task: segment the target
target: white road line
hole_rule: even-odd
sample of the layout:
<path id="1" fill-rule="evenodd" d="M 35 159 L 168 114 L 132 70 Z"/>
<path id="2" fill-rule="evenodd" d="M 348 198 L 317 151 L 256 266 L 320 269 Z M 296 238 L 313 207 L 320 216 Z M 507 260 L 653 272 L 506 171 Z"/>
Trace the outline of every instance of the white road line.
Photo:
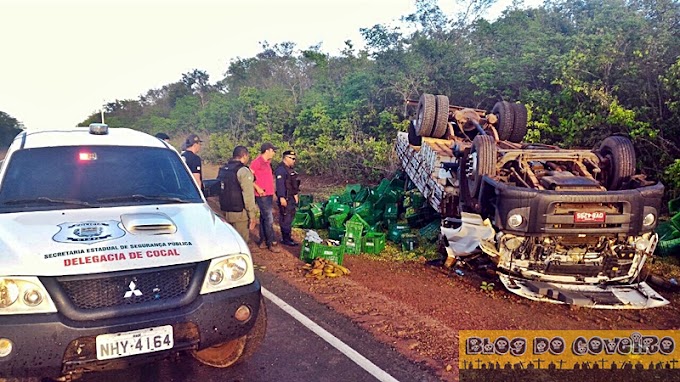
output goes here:
<path id="1" fill-rule="evenodd" d="M 278 297 L 263 287 L 261 288 L 263 296 L 272 302 L 331 345 L 345 355 L 355 363 L 382 382 L 400 382 L 356 351 L 294 308 Z"/>

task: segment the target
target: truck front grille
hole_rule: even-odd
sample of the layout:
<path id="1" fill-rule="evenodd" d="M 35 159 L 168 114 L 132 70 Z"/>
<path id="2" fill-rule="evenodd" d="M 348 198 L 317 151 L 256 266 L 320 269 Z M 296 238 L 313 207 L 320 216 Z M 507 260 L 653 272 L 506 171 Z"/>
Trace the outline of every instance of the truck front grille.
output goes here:
<path id="1" fill-rule="evenodd" d="M 147 269 L 123 273 L 91 275 L 87 277 L 80 277 L 74 278 L 64 277 L 57 280 L 76 309 L 87 310 L 160 302 L 180 298 L 186 294 L 194 274 L 194 265 L 188 266 Z"/>

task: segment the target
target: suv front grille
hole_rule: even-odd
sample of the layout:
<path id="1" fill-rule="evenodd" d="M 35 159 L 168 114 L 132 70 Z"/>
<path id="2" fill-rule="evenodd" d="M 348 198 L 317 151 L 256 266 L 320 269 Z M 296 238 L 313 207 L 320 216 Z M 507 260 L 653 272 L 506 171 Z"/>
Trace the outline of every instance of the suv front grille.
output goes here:
<path id="1" fill-rule="evenodd" d="M 194 272 L 195 265 L 149 269 L 123 273 L 94 275 L 86 278 L 80 277 L 76 278 L 64 277 L 57 280 L 75 308 L 82 310 L 88 310 L 142 304 L 153 302 L 160 302 L 180 298 L 186 294 L 191 282 Z"/>

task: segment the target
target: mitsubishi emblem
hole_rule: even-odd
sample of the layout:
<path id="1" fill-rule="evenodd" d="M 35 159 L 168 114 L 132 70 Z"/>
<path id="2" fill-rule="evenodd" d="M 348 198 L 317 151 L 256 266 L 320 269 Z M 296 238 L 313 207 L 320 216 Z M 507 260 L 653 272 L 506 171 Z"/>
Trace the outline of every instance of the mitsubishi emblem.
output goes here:
<path id="1" fill-rule="evenodd" d="M 130 298 L 134 293 L 134 296 L 141 296 L 144 294 L 138 289 L 136 289 L 136 285 L 134 281 L 131 281 L 129 285 L 129 289 L 131 290 L 125 292 L 124 298 Z"/>

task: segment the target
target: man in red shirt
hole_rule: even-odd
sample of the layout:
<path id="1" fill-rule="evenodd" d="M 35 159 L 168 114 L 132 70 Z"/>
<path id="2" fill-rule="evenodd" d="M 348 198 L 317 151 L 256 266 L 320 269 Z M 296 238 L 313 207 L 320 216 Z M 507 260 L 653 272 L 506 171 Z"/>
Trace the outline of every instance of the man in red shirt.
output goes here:
<path id="1" fill-rule="evenodd" d="M 276 245 L 273 224 L 273 196 L 275 192 L 274 186 L 273 173 L 271 165 L 271 160 L 275 155 L 277 148 L 270 141 L 262 144 L 261 149 L 261 153 L 256 159 L 251 162 L 250 168 L 255 176 L 254 188 L 255 190 L 255 200 L 260 210 L 259 248 L 264 249 L 266 246 L 271 251 L 277 253 L 281 251 Z"/>

